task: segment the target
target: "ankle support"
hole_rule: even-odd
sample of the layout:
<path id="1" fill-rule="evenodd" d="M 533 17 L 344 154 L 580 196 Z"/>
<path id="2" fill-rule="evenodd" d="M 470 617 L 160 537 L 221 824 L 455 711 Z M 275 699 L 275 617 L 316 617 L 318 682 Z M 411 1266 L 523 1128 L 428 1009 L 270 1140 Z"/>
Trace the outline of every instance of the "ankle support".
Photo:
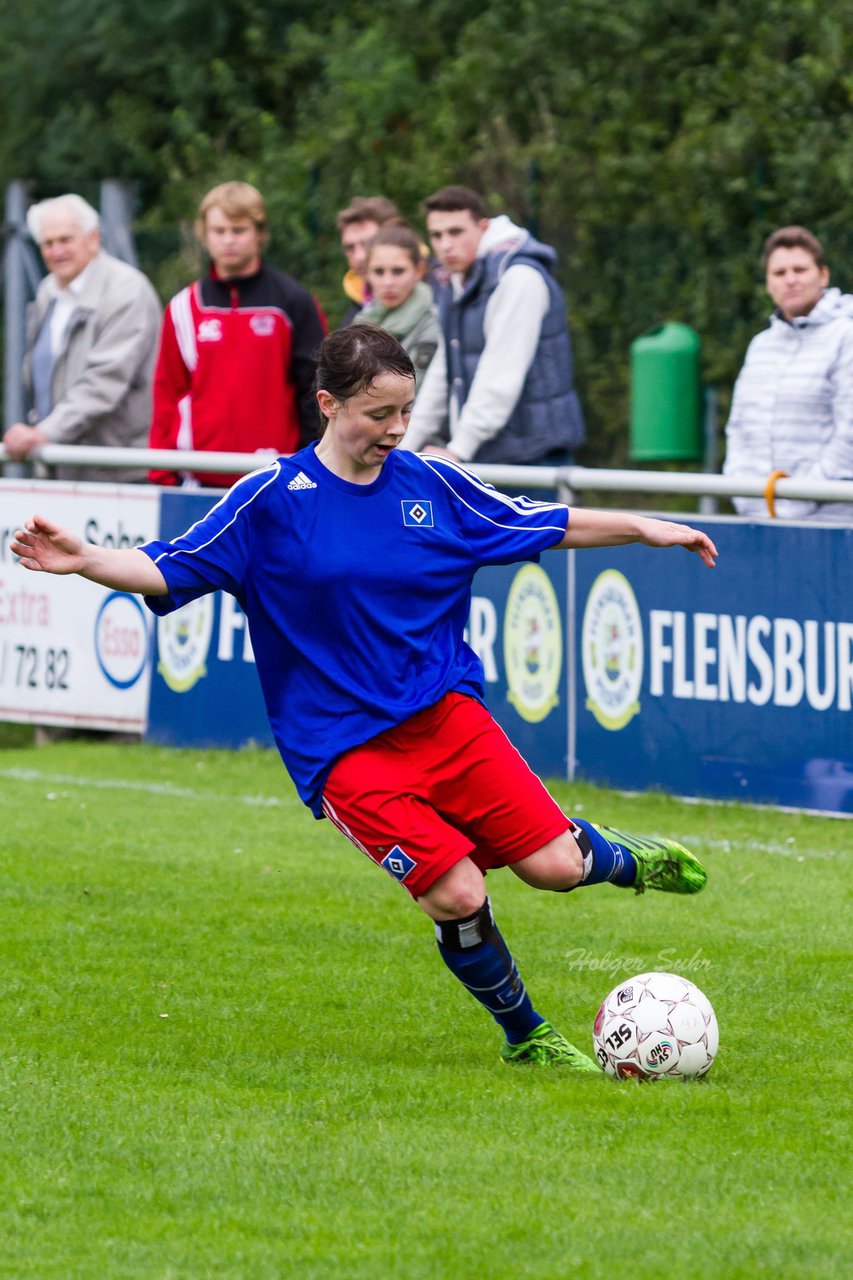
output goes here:
<path id="1" fill-rule="evenodd" d="M 443 946 L 452 951 L 464 951 L 477 946 L 489 939 L 493 933 L 495 928 L 489 900 L 487 896 L 482 906 L 474 913 L 464 918 L 439 922 L 435 922 L 435 930 L 437 941 Z"/>
<path id="2" fill-rule="evenodd" d="M 581 879 L 578 885 L 571 886 L 570 888 L 557 890 L 557 892 L 564 893 L 572 892 L 587 881 L 593 868 L 593 845 L 589 835 L 581 826 L 569 819 L 572 823 L 571 832 L 581 852 L 583 868 Z"/>
<path id="3" fill-rule="evenodd" d="M 581 883 L 587 880 L 592 869 L 593 861 L 593 846 L 589 833 L 577 824 L 573 822 L 572 833 L 578 845 L 582 856 L 583 866 L 583 870 Z"/>

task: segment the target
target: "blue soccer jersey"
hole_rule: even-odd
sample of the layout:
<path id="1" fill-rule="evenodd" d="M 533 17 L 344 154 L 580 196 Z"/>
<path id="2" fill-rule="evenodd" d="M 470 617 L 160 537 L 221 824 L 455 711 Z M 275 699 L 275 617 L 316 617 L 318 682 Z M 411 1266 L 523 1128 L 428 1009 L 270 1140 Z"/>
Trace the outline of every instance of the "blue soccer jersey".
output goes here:
<path id="1" fill-rule="evenodd" d="M 163 615 L 215 588 L 234 594 L 246 614 L 268 715 L 278 749 L 303 801 L 320 817 L 323 785 L 335 760 L 348 750 L 433 705 L 453 689 L 484 699 L 482 663 L 462 637 L 469 613 L 473 577 L 479 567 L 535 559 L 565 535 L 568 507 L 503 495 L 448 459 L 399 451 L 389 455 L 378 478 L 368 486 L 350 483 L 330 472 L 319 460 L 312 445 L 240 480 L 196 525 L 172 542 L 152 541 L 141 547 L 163 573 L 170 595 L 146 598 L 151 611 Z"/>

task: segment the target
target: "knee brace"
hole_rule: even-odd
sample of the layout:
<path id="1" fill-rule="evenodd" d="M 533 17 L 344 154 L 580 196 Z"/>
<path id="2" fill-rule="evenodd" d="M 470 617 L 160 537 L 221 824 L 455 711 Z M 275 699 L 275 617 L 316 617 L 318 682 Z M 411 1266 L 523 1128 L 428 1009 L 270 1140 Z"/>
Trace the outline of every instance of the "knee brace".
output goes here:
<path id="1" fill-rule="evenodd" d="M 486 941 L 492 936 L 495 927 L 489 899 L 487 896 L 482 906 L 475 912 L 464 918 L 439 922 L 435 922 L 435 932 L 437 940 L 441 945 L 452 951 L 464 951 L 477 946 Z"/>

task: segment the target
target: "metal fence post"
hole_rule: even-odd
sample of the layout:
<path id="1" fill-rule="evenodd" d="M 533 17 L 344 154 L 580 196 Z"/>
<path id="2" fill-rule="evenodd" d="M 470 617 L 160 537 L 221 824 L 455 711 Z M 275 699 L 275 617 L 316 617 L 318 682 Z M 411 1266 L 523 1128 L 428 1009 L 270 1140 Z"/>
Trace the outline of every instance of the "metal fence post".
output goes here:
<path id="1" fill-rule="evenodd" d="M 574 491 L 571 485 L 571 469 L 561 469 L 558 474 L 556 493 L 558 502 L 562 503 L 568 506 L 574 506 L 581 505 L 581 495 Z"/>
<path id="2" fill-rule="evenodd" d="M 26 399 L 23 386 L 22 369 L 26 346 L 26 312 L 28 302 L 33 298 L 42 273 L 26 228 L 26 213 L 28 205 L 27 187 L 23 181 L 13 181 L 6 187 L 5 208 L 3 270 L 4 303 L 4 408 L 3 433 L 12 424 L 26 420 Z M 18 477 L 29 473 L 24 463 L 6 465 L 6 475 Z"/>
<path id="3" fill-rule="evenodd" d="M 5 205 L 4 300 L 5 347 L 4 356 L 4 430 L 13 423 L 23 421 L 26 413 L 24 392 L 21 380 L 21 371 L 25 348 L 25 316 L 28 299 L 26 272 L 21 247 L 26 235 L 25 219 L 27 204 L 25 185 L 21 182 L 12 182 L 7 187 Z"/>
<path id="4" fill-rule="evenodd" d="M 118 180 L 105 180 L 101 182 L 100 193 L 101 241 L 104 249 L 113 256 L 133 266 L 139 267 L 131 228 L 134 199 L 132 184 Z"/>
<path id="5" fill-rule="evenodd" d="M 703 469 L 706 474 L 717 474 L 719 459 L 718 400 L 717 389 L 712 386 L 707 386 L 704 393 L 704 452 Z M 711 495 L 703 495 L 699 502 L 699 511 L 703 514 L 717 514 L 719 507 L 718 499 Z"/>

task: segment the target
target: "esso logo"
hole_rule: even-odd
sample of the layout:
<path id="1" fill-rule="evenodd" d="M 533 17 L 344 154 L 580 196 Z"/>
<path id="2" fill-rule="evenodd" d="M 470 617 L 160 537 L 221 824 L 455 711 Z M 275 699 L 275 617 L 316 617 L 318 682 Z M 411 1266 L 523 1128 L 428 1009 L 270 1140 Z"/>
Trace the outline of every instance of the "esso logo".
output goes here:
<path id="1" fill-rule="evenodd" d="M 145 669 L 149 648 L 149 630 L 145 612 L 137 599 L 124 593 L 112 592 L 103 602 L 98 612 L 95 624 L 95 649 L 101 671 L 110 684 L 119 689 L 129 689 L 139 680 Z"/>

